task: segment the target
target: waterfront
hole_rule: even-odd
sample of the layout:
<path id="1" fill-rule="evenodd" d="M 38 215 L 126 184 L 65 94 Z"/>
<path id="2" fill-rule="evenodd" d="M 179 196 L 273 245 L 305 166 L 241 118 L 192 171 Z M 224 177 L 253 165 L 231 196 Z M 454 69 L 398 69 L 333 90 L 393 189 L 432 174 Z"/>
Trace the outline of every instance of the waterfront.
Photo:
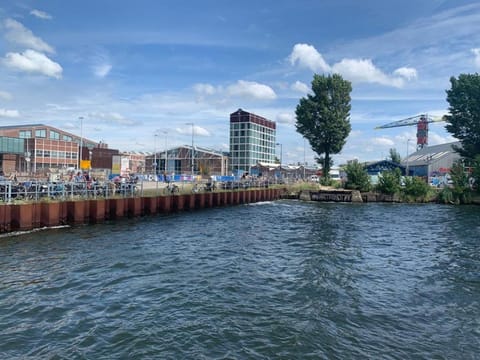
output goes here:
<path id="1" fill-rule="evenodd" d="M 478 207 L 458 207 L 427 204 L 342 204 L 278 201 L 169 215 L 130 219 L 105 224 L 50 230 L 0 239 L 0 358 L 50 358 L 285 359 L 407 358 L 473 359 L 480 350 L 480 213 Z"/>

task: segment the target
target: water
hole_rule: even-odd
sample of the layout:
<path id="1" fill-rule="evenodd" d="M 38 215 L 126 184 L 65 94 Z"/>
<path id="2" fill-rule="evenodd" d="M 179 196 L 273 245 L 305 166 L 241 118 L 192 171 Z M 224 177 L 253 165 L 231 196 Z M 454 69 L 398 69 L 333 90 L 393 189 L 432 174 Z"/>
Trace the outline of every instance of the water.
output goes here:
<path id="1" fill-rule="evenodd" d="M 50 230 L 0 239 L 0 359 L 356 359 L 371 358 L 396 359 L 479 359 L 480 349 L 480 208 L 429 205 L 369 204 L 329 204 L 280 201 L 123 221 L 99 225 Z"/>

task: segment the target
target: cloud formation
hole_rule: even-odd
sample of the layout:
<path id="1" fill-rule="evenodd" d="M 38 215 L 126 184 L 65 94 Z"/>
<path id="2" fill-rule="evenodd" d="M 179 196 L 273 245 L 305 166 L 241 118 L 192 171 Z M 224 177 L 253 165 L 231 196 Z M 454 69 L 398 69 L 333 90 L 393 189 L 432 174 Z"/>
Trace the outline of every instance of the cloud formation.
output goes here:
<path id="1" fill-rule="evenodd" d="M 140 122 L 130 119 L 129 119 L 118 113 L 114 112 L 102 113 L 104 112 L 93 112 L 88 114 L 88 119 L 93 119 L 97 121 L 100 120 L 101 122 L 120 125 L 125 126 L 138 125 L 139 123 Z"/>
<path id="2" fill-rule="evenodd" d="M 302 67 L 307 68 L 315 72 L 330 72 L 331 70 L 330 66 L 326 63 L 322 56 L 312 45 L 304 44 L 296 44 L 293 48 L 292 52 L 288 58 L 290 61 L 291 65 L 297 64 Z"/>
<path id="3" fill-rule="evenodd" d="M 393 146 L 395 145 L 394 141 L 388 138 L 384 137 L 376 137 L 372 139 L 372 143 L 379 146 Z"/>
<path id="4" fill-rule="evenodd" d="M 348 80 L 358 83 L 375 83 L 399 88 L 404 86 L 406 81 L 410 81 L 417 78 L 417 73 L 416 69 L 408 67 L 402 67 L 397 69 L 390 75 L 385 73 L 376 67 L 370 59 L 355 59 L 345 58 L 331 66 L 324 60 L 322 55 L 312 45 L 304 44 L 296 44 L 288 58 L 292 66 L 298 66 L 309 69 L 317 73 L 338 73 Z"/>
<path id="5" fill-rule="evenodd" d="M 207 97 L 213 96 L 219 94 L 232 98 L 241 98 L 259 100 L 275 100 L 277 96 L 274 90 L 270 86 L 251 81 L 239 80 L 237 82 L 229 85 L 225 89 L 221 86 L 216 87 L 210 84 L 200 83 L 194 85 L 193 89 L 197 95 L 199 100 L 203 100 Z"/>
<path id="6" fill-rule="evenodd" d="M 4 91 L 0 91 L 0 99 L 5 100 L 10 100 L 12 99 L 12 95 L 8 92 Z"/>
<path id="7" fill-rule="evenodd" d="M 105 78 L 110 72 L 112 68 L 112 64 L 108 64 L 104 63 L 106 64 L 102 64 L 96 65 L 93 67 L 93 69 L 95 76 L 101 78 Z"/>
<path id="8" fill-rule="evenodd" d="M 55 53 L 55 49 L 45 42 L 40 38 L 34 35 L 30 30 L 25 27 L 19 22 L 15 20 L 11 19 L 6 19 L 4 22 L 5 30 L 6 28 L 5 38 L 9 41 L 16 44 L 24 46 L 27 48 L 36 50 L 42 52 L 50 53 L 51 54 Z"/>
<path id="9" fill-rule="evenodd" d="M 308 93 L 310 89 L 309 86 L 302 82 L 298 81 L 296 81 L 296 82 L 292 84 L 290 88 L 295 91 L 300 93 L 304 94 Z"/>
<path id="10" fill-rule="evenodd" d="M 45 12 L 40 10 L 35 9 L 30 11 L 30 14 L 36 17 L 44 20 L 48 20 L 52 19 L 52 16 L 49 14 Z"/>
<path id="11" fill-rule="evenodd" d="M 210 132 L 204 128 L 197 125 L 193 125 L 193 132 L 194 136 L 202 136 L 207 137 L 211 136 Z M 192 125 L 185 125 L 185 127 L 177 128 L 176 127 L 176 132 L 183 135 L 191 135 L 192 133 Z"/>
<path id="12" fill-rule="evenodd" d="M 474 62 L 476 67 L 480 68 L 480 48 L 473 48 L 475 49 L 471 49 L 472 53 L 475 55 Z"/>
<path id="13" fill-rule="evenodd" d="M 29 49 L 22 53 L 15 53 L 11 52 L 6 54 L 5 58 L 3 59 L 3 63 L 7 66 L 14 69 L 31 73 L 37 73 L 60 79 L 62 76 L 63 69 L 59 64 L 51 60 L 45 55 L 42 53 Z"/>
<path id="14" fill-rule="evenodd" d="M 15 118 L 19 117 L 19 112 L 16 110 L 9 110 L 0 108 L 0 117 L 11 118 Z"/>
<path id="15" fill-rule="evenodd" d="M 246 81 L 242 80 L 238 80 L 237 83 L 227 86 L 227 92 L 232 96 L 239 96 L 239 97 L 256 99 L 265 100 L 273 100 L 277 97 L 273 89 L 266 85 L 255 82 Z"/>
<path id="16" fill-rule="evenodd" d="M 290 125 L 295 123 L 296 119 L 294 114 L 290 113 L 279 113 L 276 117 L 276 121 L 281 124 L 286 124 Z"/>

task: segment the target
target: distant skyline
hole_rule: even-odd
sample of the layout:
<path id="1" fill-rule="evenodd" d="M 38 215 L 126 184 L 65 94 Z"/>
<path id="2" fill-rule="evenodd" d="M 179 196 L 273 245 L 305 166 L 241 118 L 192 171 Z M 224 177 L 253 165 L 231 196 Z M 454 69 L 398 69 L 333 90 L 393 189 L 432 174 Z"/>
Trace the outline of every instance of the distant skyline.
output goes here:
<path id="1" fill-rule="evenodd" d="M 314 73 L 323 74 L 339 73 L 352 83 L 351 133 L 341 154 L 333 156 L 335 166 L 357 157 L 361 162 L 388 158 L 390 148 L 394 148 L 403 156 L 415 149 L 416 130 L 414 126 L 375 130 L 376 126 L 420 114 L 441 115 L 447 113 L 446 90 L 450 88 L 449 78 L 464 73 L 477 73 L 480 68 L 480 2 L 468 0 L 402 0 L 250 1 L 206 0 L 202 1 L 120 0 L 85 0 L 78 2 L 55 0 L 19 0 L 0 4 L 0 126 L 43 123 L 80 135 L 80 117 L 83 117 L 83 137 L 123 151 L 157 151 L 182 145 L 191 145 L 192 124 L 194 124 L 194 145 L 228 152 L 229 136 L 229 114 L 240 108 L 277 122 L 277 142 L 282 144 L 282 157 L 285 164 L 307 161 L 311 165 L 315 155 L 295 129 L 295 109 L 300 99 L 309 92 Z M 444 128 L 444 123 L 430 124 L 429 141 L 431 145 L 455 141 Z"/>

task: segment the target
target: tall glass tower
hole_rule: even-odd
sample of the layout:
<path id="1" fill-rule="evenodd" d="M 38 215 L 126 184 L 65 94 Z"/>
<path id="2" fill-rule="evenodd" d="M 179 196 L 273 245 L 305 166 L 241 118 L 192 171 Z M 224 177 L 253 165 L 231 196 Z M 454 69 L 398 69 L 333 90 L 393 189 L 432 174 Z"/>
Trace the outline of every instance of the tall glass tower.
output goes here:
<path id="1" fill-rule="evenodd" d="M 230 114 L 230 165 L 232 172 L 237 175 L 246 172 L 250 172 L 251 167 L 261 163 L 273 164 L 275 160 L 276 126 L 275 122 L 254 114 L 240 109 Z"/>

